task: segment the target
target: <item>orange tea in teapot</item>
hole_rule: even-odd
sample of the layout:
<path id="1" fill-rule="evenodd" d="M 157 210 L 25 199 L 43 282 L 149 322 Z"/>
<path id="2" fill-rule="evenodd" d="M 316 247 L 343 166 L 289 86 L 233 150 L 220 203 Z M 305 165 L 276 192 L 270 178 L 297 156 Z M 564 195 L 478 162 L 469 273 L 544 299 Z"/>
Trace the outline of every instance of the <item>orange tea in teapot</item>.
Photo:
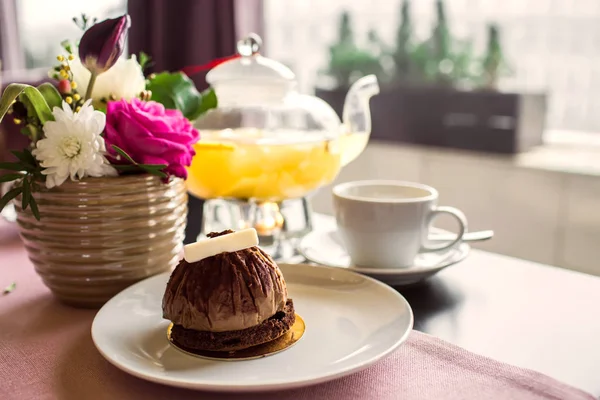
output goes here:
<path id="1" fill-rule="evenodd" d="M 325 140 L 322 133 L 293 132 L 277 135 L 256 129 L 236 129 L 235 134 L 231 128 L 219 131 L 201 131 L 202 138 L 195 146 L 196 154 L 189 169 L 188 190 L 194 195 L 201 198 L 230 198 L 276 201 L 300 197 L 334 180 L 341 167 L 341 154 L 338 140 Z"/>

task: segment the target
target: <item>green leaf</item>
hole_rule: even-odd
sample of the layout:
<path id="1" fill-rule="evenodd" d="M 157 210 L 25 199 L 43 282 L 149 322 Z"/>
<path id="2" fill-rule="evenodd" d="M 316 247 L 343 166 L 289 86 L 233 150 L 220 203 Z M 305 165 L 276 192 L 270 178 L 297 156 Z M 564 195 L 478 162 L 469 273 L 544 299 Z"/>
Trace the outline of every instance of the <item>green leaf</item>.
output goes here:
<path id="1" fill-rule="evenodd" d="M 35 166 L 37 162 L 35 158 L 32 154 L 28 149 L 24 149 L 22 152 L 16 151 L 11 151 L 12 154 L 20 160 L 23 164 L 27 165 L 31 165 Z"/>
<path id="2" fill-rule="evenodd" d="M 30 208 L 35 218 L 39 221 L 40 219 L 39 209 L 38 208 L 37 203 L 34 197 L 32 195 L 30 198 L 30 203 L 29 201 Z"/>
<path id="3" fill-rule="evenodd" d="M 46 82 L 37 87 L 37 88 L 42 95 L 46 101 L 48 105 L 51 110 L 55 107 L 61 107 L 63 99 L 58 90 L 55 86 L 48 82 Z"/>
<path id="4" fill-rule="evenodd" d="M 0 182 L 8 182 L 16 180 L 24 177 L 24 175 L 22 174 L 17 173 L 14 173 L 10 174 L 0 175 Z"/>
<path id="5" fill-rule="evenodd" d="M 25 126 L 20 130 L 21 135 L 22 134 L 30 138 L 36 137 L 37 133 L 37 128 L 30 124 L 29 124 Z"/>
<path id="6" fill-rule="evenodd" d="M 30 149 L 25 148 L 23 152 L 26 157 L 27 160 L 29 160 L 30 164 L 36 166 L 37 166 L 37 160 L 33 155 Z"/>
<path id="7" fill-rule="evenodd" d="M 158 176 L 162 178 L 166 178 L 167 174 L 162 171 L 168 165 L 156 164 L 139 164 L 132 159 L 124 150 L 115 145 L 112 145 L 112 148 L 120 155 L 133 164 L 131 165 L 115 165 L 114 167 L 119 170 L 126 172 L 144 171 L 150 174 Z"/>
<path id="8" fill-rule="evenodd" d="M 138 164 L 143 167 L 149 169 L 161 170 L 167 167 L 167 165 L 165 164 Z"/>
<path id="9" fill-rule="evenodd" d="M 40 136 L 41 131 L 41 127 L 39 127 L 35 125 L 30 123 L 31 124 L 27 124 L 23 129 L 22 127 L 21 133 L 28 137 L 31 141 L 36 142 Z"/>
<path id="10" fill-rule="evenodd" d="M 17 187 L 12 189 L 5 193 L 3 197 L 0 200 L 0 211 L 3 210 L 6 205 L 12 200 L 22 193 L 23 189 L 22 187 Z"/>
<path id="11" fill-rule="evenodd" d="M 160 170 L 153 168 L 149 168 L 145 165 L 141 164 L 140 167 L 149 173 L 153 175 L 155 175 L 162 178 L 166 178 L 167 176 L 167 174 Z"/>
<path id="12" fill-rule="evenodd" d="M 28 206 L 30 204 L 31 194 L 31 188 L 28 180 L 24 180 L 22 184 L 23 189 L 22 194 L 22 209 L 25 210 Z"/>
<path id="13" fill-rule="evenodd" d="M 112 145 L 112 147 L 116 152 L 134 165 L 138 165 L 124 150 L 119 147 L 115 145 Z"/>
<path id="14" fill-rule="evenodd" d="M 146 89 L 152 92 L 151 100 L 156 101 L 162 104 L 168 109 L 175 109 L 180 110 L 187 119 L 192 120 L 196 119 L 201 113 L 202 107 L 202 96 L 197 90 L 193 81 L 183 73 L 179 72 L 171 73 L 167 72 L 163 72 L 158 74 L 148 82 Z"/>
<path id="15" fill-rule="evenodd" d="M 137 164 L 135 165 L 113 165 L 116 169 L 122 172 L 140 172 L 140 173 L 144 172 L 164 178 L 168 175 L 161 170 L 167 167 L 164 165 L 155 165 Z"/>
<path id="16" fill-rule="evenodd" d="M 3 291 L 3 295 L 6 295 L 12 292 L 16 289 L 16 282 L 12 282 L 9 286 L 5 287 Z"/>
<path id="17" fill-rule="evenodd" d="M 24 169 L 29 170 L 35 169 L 37 165 L 36 159 L 33 156 L 30 151 L 26 149 L 22 152 L 16 151 L 11 151 L 11 153 L 21 161 L 21 164 Z"/>
<path id="18" fill-rule="evenodd" d="M 73 52 L 72 46 L 69 40 L 64 40 L 59 44 L 70 54 L 74 53 Z"/>
<path id="19" fill-rule="evenodd" d="M 202 115 L 210 109 L 216 108 L 218 105 L 218 100 L 215 92 L 213 88 L 208 88 L 202 92 L 202 99 L 200 108 L 198 111 L 198 116 Z"/>
<path id="20" fill-rule="evenodd" d="M 120 171 L 128 172 L 126 171 L 137 171 L 141 168 L 138 167 L 138 165 L 113 165 L 111 166 Z"/>
<path id="21" fill-rule="evenodd" d="M 38 89 L 32 86 L 24 84 L 13 83 L 7 86 L 0 99 L 0 123 L 6 114 L 11 106 L 14 100 L 22 94 L 28 99 L 33 109 L 34 115 L 30 115 L 30 117 L 36 117 L 40 121 L 42 125 L 49 121 L 54 120 L 52 113 L 45 99 Z"/>
<path id="22" fill-rule="evenodd" d="M 6 162 L 0 162 L 0 170 L 20 171 L 24 171 L 25 170 L 24 166 L 20 163 Z"/>
<path id="23" fill-rule="evenodd" d="M 151 57 L 146 53 L 142 51 L 142 52 L 139 53 L 138 57 L 138 61 L 142 69 L 143 70 L 149 67 L 151 63 Z"/>

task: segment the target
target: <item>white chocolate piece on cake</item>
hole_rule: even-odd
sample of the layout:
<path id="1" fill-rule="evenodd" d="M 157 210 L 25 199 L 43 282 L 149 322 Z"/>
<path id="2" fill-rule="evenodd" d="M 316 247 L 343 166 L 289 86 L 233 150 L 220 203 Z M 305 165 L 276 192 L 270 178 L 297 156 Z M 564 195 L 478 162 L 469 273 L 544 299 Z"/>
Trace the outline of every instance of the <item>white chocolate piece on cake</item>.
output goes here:
<path id="1" fill-rule="evenodd" d="M 257 233 L 254 228 L 250 228 L 224 235 L 211 238 L 204 239 L 194 243 L 184 246 L 184 258 L 189 264 L 219 254 L 229 252 L 234 252 L 246 249 L 253 246 L 257 246 L 259 242 Z"/>

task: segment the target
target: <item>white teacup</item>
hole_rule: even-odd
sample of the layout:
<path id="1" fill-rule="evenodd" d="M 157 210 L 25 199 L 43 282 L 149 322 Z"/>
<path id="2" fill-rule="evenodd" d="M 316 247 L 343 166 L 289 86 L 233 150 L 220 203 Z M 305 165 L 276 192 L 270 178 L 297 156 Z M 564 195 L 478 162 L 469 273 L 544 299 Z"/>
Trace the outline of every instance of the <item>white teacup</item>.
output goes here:
<path id="1" fill-rule="evenodd" d="M 433 188 L 423 184 L 400 181 L 368 180 L 338 184 L 333 189 L 334 210 L 340 236 L 354 264 L 361 267 L 384 268 L 408 267 L 412 265 L 416 256 L 421 252 L 439 251 L 450 248 L 460 242 L 467 229 L 467 220 L 463 213 L 456 208 L 437 206 L 438 192 Z M 429 229 L 434 218 L 441 213 L 451 214 L 460 225 L 455 241 L 431 247 L 427 244 Z"/>

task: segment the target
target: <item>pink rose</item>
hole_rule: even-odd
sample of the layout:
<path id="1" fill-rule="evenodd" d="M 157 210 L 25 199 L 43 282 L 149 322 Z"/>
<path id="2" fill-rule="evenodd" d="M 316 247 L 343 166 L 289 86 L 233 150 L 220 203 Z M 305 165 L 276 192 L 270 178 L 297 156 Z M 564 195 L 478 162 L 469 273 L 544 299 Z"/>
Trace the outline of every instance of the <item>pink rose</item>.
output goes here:
<path id="1" fill-rule="evenodd" d="M 164 171 L 167 175 L 172 175 L 183 178 L 187 178 L 187 171 L 185 167 L 189 166 L 195 153 L 192 146 L 199 138 L 199 134 L 179 110 L 166 109 L 162 104 L 152 101 L 146 102 L 135 98 L 128 102 L 124 100 L 107 103 L 105 140 L 109 158 L 112 164 L 126 164 L 127 160 L 117 159 L 117 154 L 111 146 L 115 145 L 124 150 L 136 162 L 140 164 L 163 164 L 167 165 Z"/>

